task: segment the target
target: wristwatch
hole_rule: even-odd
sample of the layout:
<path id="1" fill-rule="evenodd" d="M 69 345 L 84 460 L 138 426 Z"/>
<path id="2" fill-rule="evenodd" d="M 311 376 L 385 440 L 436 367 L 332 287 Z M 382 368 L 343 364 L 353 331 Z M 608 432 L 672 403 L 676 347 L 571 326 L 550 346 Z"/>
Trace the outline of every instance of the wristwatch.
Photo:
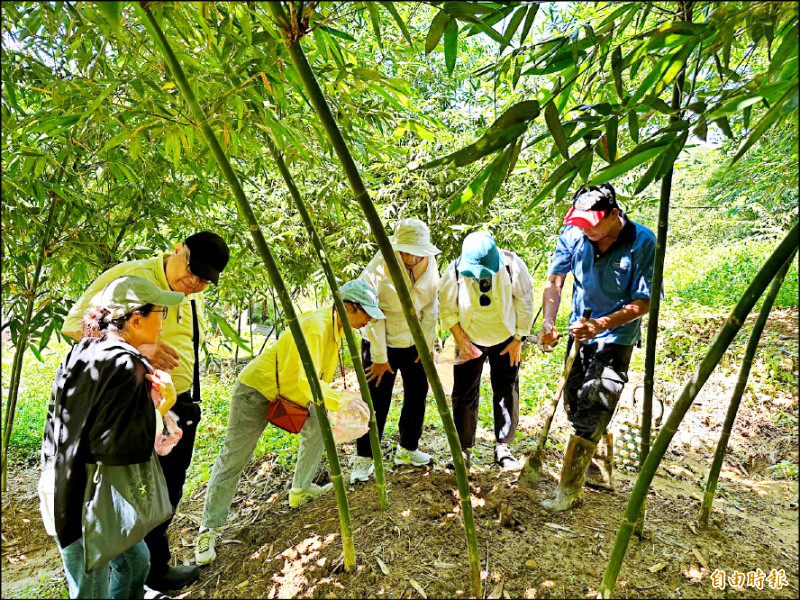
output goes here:
<path id="1" fill-rule="evenodd" d="M 528 336 L 521 336 L 518 334 L 516 334 L 513 336 L 515 340 L 519 341 L 524 343 L 527 339 Z"/>

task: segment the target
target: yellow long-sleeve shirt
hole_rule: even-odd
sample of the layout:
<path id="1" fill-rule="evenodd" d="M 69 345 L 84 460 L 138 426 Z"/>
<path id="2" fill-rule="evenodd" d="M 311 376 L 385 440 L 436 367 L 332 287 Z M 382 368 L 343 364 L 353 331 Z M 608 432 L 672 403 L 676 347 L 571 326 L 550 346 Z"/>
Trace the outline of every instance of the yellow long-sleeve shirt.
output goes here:
<path id="1" fill-rule="evenodd" d="M 280 386 L 280 394 L 292 401 L 305 406 L 310 404 L 313 399 L 308 381 L 291 331 L 287 328 L 281 335 L 277 342 L 248 364 L 240 374 L 238 380 L 243 384 L 255 389 L 270 400 L 276 397 L 278 390 L 276 379 L 276 370 Z M 338 315 L 334 316 L 332 308 L 326 307 L 300 315 L 298 320 L 308 345 L 313 362 L 319 379 L 326 408 L 337 412 L 340 406 L 341 394 L 328 386 L 335 373 L 338 351 L 343 334 Z"/>
<path id="2" fill-rule="evenodd" d="M 193 329 L 191 299 L 196 300 L 200 338 L 198 343 L 202 344 L 204 338 L 203 305 L 203 297 L 202 293 L 188 295 L 177 308 L 170 307 L 158 340 L 175 349 L 179 357 L 179 364 L 170 372 L 178 395 L 191 390 L 194 370 Z M 169 255 L 162 255 L 151 259 L 123 262 L 107 270 L 96 279 L 73 306 L 64 322 L 61 332 L 68 337 L 80 336 L 82 318 L 97 294 L 101 292 L 107 284 L 118 277 L 132 275 L 144 278 L 163 290 L 171 290 L 164 269 L 164 259 Z"/>

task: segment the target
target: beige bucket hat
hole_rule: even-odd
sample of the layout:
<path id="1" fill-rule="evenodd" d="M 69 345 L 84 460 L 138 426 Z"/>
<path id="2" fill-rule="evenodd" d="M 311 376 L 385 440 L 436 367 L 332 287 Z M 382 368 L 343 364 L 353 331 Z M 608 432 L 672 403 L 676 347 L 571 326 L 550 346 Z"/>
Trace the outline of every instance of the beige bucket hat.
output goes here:
<path id="1" fill-rule="evenodd" d="M 407 218 L 398 222 L 396 226 L 391 240 L 392 246 L 395 251 L 400 251 L 417 256 L 431 256 L 441 253 L 439 249 L 430 243 L 430 231 L 427 225 L 418 219 L 412 218 Z"/>

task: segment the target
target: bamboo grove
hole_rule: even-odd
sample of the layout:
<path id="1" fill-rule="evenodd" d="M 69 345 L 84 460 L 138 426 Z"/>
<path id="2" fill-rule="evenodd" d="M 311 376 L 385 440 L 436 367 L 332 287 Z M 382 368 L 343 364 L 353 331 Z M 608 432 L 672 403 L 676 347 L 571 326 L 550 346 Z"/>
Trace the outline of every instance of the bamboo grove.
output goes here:
<path id="1" fill-rule="evenodd" d="M 3 293 L 17 300 L 10 323 L 15 349 L 3 430 L 3 489 L 24 352 L 42 350 L 56 327 L 58 296 L 42 279 L 42 267 L 60 243 L 79 261 L 86 236 L 109 236 L 95 251 L 108 264 L 128 234 L 145 226 L 127 219 L 118 234 L 102 233 L 79 198 L 80 180 L 92 165 L 104 164 L 109 220 L 120 218 L 110 199 L 133 185 L 128 206 L 144 206 L 148 179 L 173 172 L 179 161 L 193 153 L 198 187 L 211 171 L 226 185 L 208 189 L 204 207 L 189 194 L 173 198 L 172 204 L 189 206 L 176 228 L 214 204 L 242 222 L 241 237 L 249 235 L 298 347 L 320 420 L 338 508 L 345 570 L 353 570 L 356 558 L 349 508 L 339 460 L 312 361 L 296 313 L 280 244 L 269 244 L 263 233 L 269 213 L 258 219 L 250 191 L 255 174 L 277 168 L 313 248 L 306 270 L 320 268 L 340 315 L 362 394 L 371 411 L 370 430 L 380 507 L 389 505 L 374 413 L 355 338 L 345 315 L 334 268 L 319 231 L 327 225 L 311 211 L 289 169 L 336 172 L 340 195 L 354 199 L 389 269 L 431 387 L 455 466 L 467 552 L 471 595 L 482 596 L 481 565 L 466 469 L 450 411 L 404 279 L 362 169 L 370 154 L 392 159 L 392 149 L 377 143 L 385 115 L 352 118 L 362 109 L 355 87 L 367 87 L 403 117 L 389 119 L 400 134 L 428 140 L 436 119 L 411 107 L 401 81 L 372 67 L 350 62 L 355 38 L 335 27 L 338 17 L 349 9 L 365 14 L 380 48 L 390 47 L 388 23 L 401 53 L 424 54 L 452 76 L 462 49 L 480 34 L 491 42 L 496 59 L 469 76 L 507 86 L 506 107 L 465 146 L 430 157 L 410 170 L 423 174 L 448 170 L 462 175 L 447 197 L 451 213 L 489 207 L 504 185 L 512 181 L 520 154 L 536 151 L 548 158 L 539 166 L 537 188 L 523 209 L 549 215 L 576 185 L 623 181 L 632 198 L 654 183 L 660 183 L 656 260 L 646 345 L 641 465 L 600 589 L 601 597 L 612 596 L 631 535 L 645 528 L 646 495 L 655 472 L 683 418 L 760 297 L 771 284 L 754 327 L 711 470 L 700 519 L 708 519 L 727 442 L 765 320 L 798 247 L 796 221 L 749 286 L 676 401 L 670 417 L 650 447 L 650 426 L 660 305 L 674 164 L 692 137 L 705 140 L 714 133 L 743 140 L 731 162 L 739 160 L 776 126 L 798 118 L 798 9 L 796 3 L 681 1 L 668 3 L 627 3 L 609 6 L 599 17 L 587 7 L 583 27 L 534 35 L 539 3 L 428 2 L 416 7 L 392 2 L 329 3 L 307 2 L 221 3 L 84 3 L 53 12 L 52 36 L 102 32 L 102 48 L 84 63 L 88 78 L 101 68 L 109 85 L 101 92 L 90 86 L 66 114 L 41 117 L 54 93 L 15 76 L 16 58 L 3 66 L 3 119 L 14 112 L 27 127 L 15 143 L 20 159 L 7 170 L 16 194 L 34 199 L 26 209 L 40 225 L 32 249 L 34 271 L 12 289 L 4 276 Z M 103 54 L 135 45 L 145 49 L 147 70 L 126 60 L 124 73 L 109 72 Z M 119 111 L 110 132 L 89 133 L 92 113 L 99 110 Z M 134 172 L 125 157 L 145 156 L 152 172 Z M 411 20 L 424 23 L 422 48 L 414 48 Z M 754 56 L 761 56 L 765 69 L 745 69 Z M 161 153 L 147 148 L 149 140 L 165 139 Z M 352 97 L 341 85 L 349 76 L 355 80 Z M 87 144 L 96 144 L 102 152 L 77 154 Z M 41 178 L 31 184 L 20 173 L 37 173 Z M 85 218 L 85 232 L 68 226 Z M 327 56 L 334 67 L 313 62 Z M 236 210 L 224 208 L 232 195 Z"/>

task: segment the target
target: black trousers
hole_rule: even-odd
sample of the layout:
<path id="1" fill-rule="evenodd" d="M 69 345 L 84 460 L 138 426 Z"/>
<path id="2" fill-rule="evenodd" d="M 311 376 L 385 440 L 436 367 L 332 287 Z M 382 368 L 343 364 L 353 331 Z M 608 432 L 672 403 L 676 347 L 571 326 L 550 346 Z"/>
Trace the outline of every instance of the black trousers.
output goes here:
<path id="1" fill-rule="evenodd" d="M 178 423 L 183 433 L 180 440 L 167 455 L 158 457 L 166 480 L 170 501 L 174 511 L 181 499 L 187 471 L 191 461 L 197 430 L 201 415 L 200 404 L 191 401 L 191 392 L 185 392 L 179 396 L 172 410 L 179 418 Z M 150 552 L 150 576 L 157 578 L 163 575 L 168 569 L 171 557 L 167 532 L 172 517 L 164 523 L 155 528 L 144 538 Z"/>
<path id="2" fill-rule="evenodd" d="M 480 357 L 454 366 L 454 384 L 451 397 L 453 408 L 453 417 L 462 448 L 470 448 L 474 446 L 478 417 L 480 389 L 480 380 L 484 364 L 488 356 L 493 397 L 494 431 L 497 443 L 508 443 L 513 439 L 518 424 L 519 412 L 519 365 L 511 366 L 508 354 L 500 354 L 514 337 L 510 337 L 499 344 L 488 347 L 476 345 L 483 353 Z"/>
<path id="3" fill-rule="evenodd" d="M 413 346 L 407 348 L 387 348 L 388 361 L 394 373 L 385 372 L 378 386 L 374 380 L 368 385 L 375 412 L 379 435 L 381 439 L 391 404 L 392 393 L 398 370 L 402 375 L 404 390 L 403 403 L 399 420 L 399 443 L 401 447 L 412 451 L 417 449 L 423 428 L 427 394 L 429 387 L 426 375 L 421 361 L 415 362 L 418 356 L 417 348 Z M 364 457 L 373 457 L 368 432 L 356 441 L 358 455 Z M 369 341 L 362 340 L 362 360 L 365 369 L 372 364 Z"/>
<path id="4" fill-rule="evenodd" d="M 597 343 L 599 344 L 581 344 L 564 390 L 565 408 L 576 435 L 596 443 L 605 431 L 613 415 L 625 384 L 628 380 L 628 370 L 634 346 Z M 570 337 L 567 346 L 567 356 L 574 339 Z"/>

